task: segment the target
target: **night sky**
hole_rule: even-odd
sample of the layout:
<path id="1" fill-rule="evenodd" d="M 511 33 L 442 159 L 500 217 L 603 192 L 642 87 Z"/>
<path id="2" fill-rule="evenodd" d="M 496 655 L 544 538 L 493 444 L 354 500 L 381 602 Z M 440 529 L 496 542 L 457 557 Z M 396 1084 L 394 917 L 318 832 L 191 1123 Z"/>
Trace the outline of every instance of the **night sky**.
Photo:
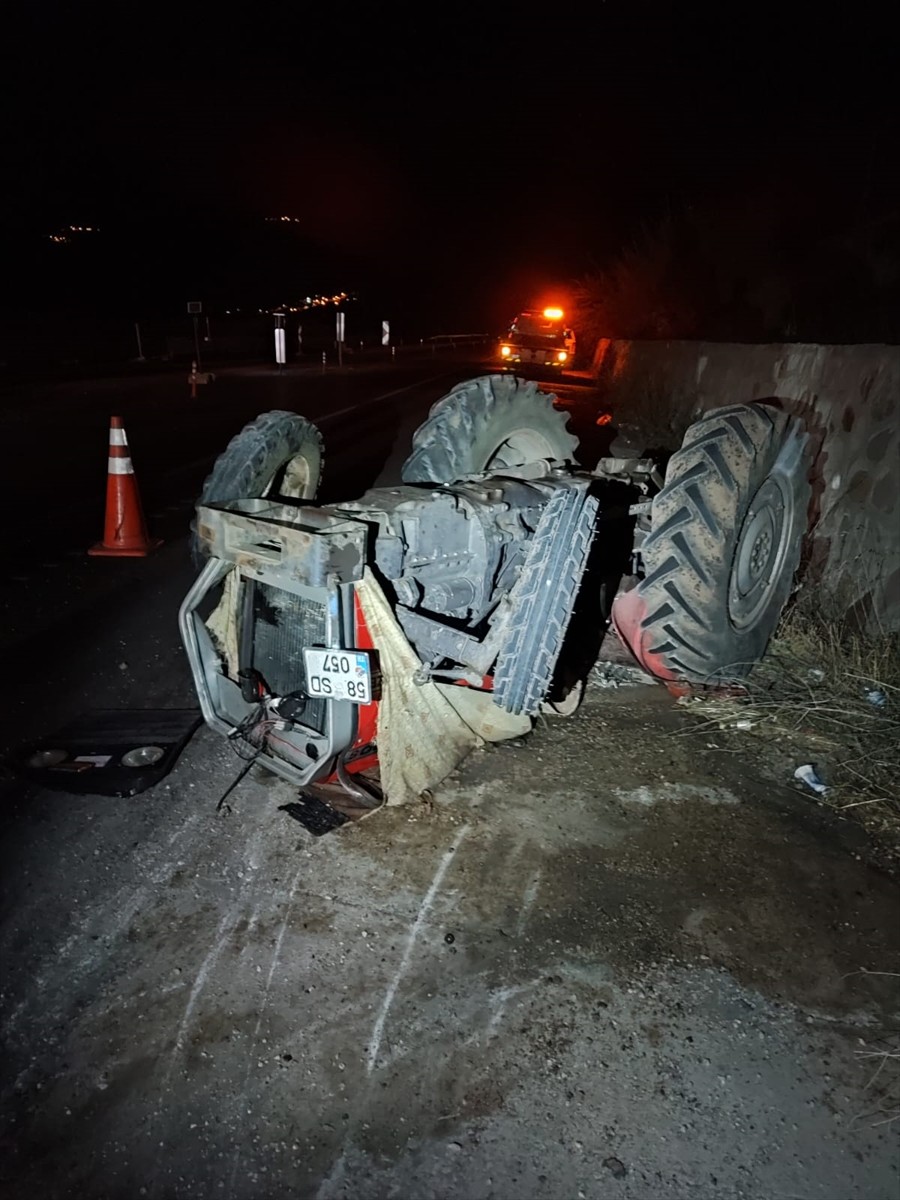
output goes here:
<path id="1" fill-rule="evenodd" d="M 502 320 L 533 297 L 612 259 L 639 229 L 676 207 L 724 204 L 772 187 L 807 209 L 812 225 L 851 221 L 872 206 L 893 204 L 897 182 L 896 59 L 891 32 L 858 7 L 831 18 L 825 8 L 596 4 L 587 20 L 554 3 L 536 23 L 519 8 L 398 8 L 255 5 L 238 21 L 185 5 L 181 9 L 42 5 L 19 18 L 5 71 L 13 102 L 4 107 L 6 257 L 13 265 L 6 307 L 78 304 L 133 311 L 182 307 L 186 294 L 201 291 L 215 304 L 238 304 L 266 294 L 272 304 L 320 288 L 360 288 L 411 317 L 472 327 Z M 74 247 L 53 246 L 45 235 L 70 224 L 98 226 L 101 234 Z M 283 213 L 299 220 L 277 231 L 263 219 Z M 59 253 L 70 253 L 64 280 L 58 274 Z"/>

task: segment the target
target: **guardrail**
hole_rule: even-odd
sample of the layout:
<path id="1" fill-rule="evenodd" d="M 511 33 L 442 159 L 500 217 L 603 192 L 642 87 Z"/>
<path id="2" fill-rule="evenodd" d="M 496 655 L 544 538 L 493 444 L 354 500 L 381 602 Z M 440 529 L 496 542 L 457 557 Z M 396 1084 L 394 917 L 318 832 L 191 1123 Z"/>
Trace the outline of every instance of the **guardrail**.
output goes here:
<path id="1" fill-rule="evenodd" d="M 447 347 L 454 348 L 458 345 L 463 346 L 468 346 L 493 343 L 498 339 L 490 334 L 474 334 L 470 333 L 460 334 L 450 334 L 433 335 L 426 339 L 422 339 L 420 344 L 425 344 L 434 347 Z"/>
<path id="2" fill-rule="evenodd" d="M 34 379 L 37 373 L 55 378 L 92 378 L 120 372 L 141 373 L 152 370 L 182 371 L 197 356 L 194 340 L 183 334 L 171 335 L 165 322 L 142 322 L 138 329 L 133 322 L 93 322 L 38 337 L 23 329 L 0 331 L 0 381 L 16 378 Z M 374 340 L 344 344 L 342 353 L 345 365 L 367 363 L 403 357 L 492 346 L 499 339 L 487 333 L 449 332 L 418 338 L 401 339 L 387 347 Z M 201 343 L 202 369 L 259 364 L 272 361 L 270 329 L 261 334 L 243 336 L 217 333 Z M 337 343 L 331 341 L 305 346 L 303 354 L 289 348 L 289 364 L 293 367 L 320 367 L 323 350 L 330 368 L 337 360 Z"/>

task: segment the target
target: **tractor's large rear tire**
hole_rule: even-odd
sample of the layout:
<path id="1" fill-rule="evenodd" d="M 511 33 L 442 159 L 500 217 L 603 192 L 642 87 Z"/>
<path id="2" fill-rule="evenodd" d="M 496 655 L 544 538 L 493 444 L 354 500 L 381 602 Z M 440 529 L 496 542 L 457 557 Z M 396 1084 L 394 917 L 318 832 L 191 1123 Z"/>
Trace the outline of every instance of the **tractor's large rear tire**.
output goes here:
<path id="1" fill-rule="evenodd" d="M 457 482 L 467 476 L 505 469 L 543 460 L 570 461 L 578 444 L 577 438 L 567 432 L 565 415 L 554 408 L 552 396 L 540 391 L 536 383 L 513 376 L 496 374 L 463 382 L 432 406 L 429 416 L 413 436 L 413 450 L 401 471 L 403 482 L 443 484 Z"/>
<path id="2" fill-rule="evenodd" d="M 808 437 L 798 420 L 769 405 L 756 403 L 713 410 L 689 428 L 682 446 L 670 459 L 664 486 L 652 503 L 651 531 L 641 547 L 645 573 L 634 594 L 621 597 L 623 611 L 629 612 L 634 623 L 629 641 L 647 668 L 663 678 L 709 683 L 745 677 L 763 655 L 790 593 L 800 559 L 810 497 Z"/>
<path id="3" fill-rule="evenodd" d="M 315 498 L 320 483 L 324 461 L 322 437 L 317 427 L 305 418 L 291 412 L 275 410 L 261 415 L 242 429 L 231 441 L 217 460 L 202 489 L 198 505 L 213 505 L 233 500 L 271 498 L 275 501 L 297 503 Z M 192 552 L 196 561 L 202 561 L 202 546 L 196 534 L 196 526 L 193 522 Z"/>

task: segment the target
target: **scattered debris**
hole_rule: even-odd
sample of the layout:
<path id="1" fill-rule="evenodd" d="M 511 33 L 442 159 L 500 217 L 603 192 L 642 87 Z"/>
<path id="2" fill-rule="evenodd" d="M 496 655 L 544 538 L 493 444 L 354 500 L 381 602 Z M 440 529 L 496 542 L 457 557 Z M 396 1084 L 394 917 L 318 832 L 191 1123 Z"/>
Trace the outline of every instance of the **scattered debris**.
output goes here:
<path id="1" fill-rule="evenodd" d="M 680 697 L 676 702 L 682 706 L 689 707 L 694 715 L 702 715 L 706 717 L 704 728 L 718 727 L 723 730 L 732 729 L 748 731 L 770 719 L 764 711 L 751 707 L 746 701 L 728 696 L 718 696 L 714 693 L 707 695 L 690 694 Z"/>
<path id="2" fill-rule="evenodd" d="M 689 695 L 679 701 L 691 715 L 700 718 L 688 733 L 738 729 L 766 739 L 767 757 L 775 771 L 789 773 L 814 752 L 829 778 L 827 788 L 817 774 L 818 788 L 796 776 L 831 808 L 854 817 L 872 833 L 893 862 L 900 861 L 900 667 L 900 636 L 884 631 L 862 633 L 842 619 L 831 619 L 808 606 L 797 605 L 783 621 L 763 659 L 746 680 L 746 696 Z"/>
<path id="3" fill-rule="evenodd" d="M 601 660 L 594 665 L 589 676 L 589 686 L 601 689 L 615 689 L 625 686 L 656 685 L 657 681 L 650 675 L 637 666 L 621 663 Z"/>
<path id="4" fill-rule="evenodd" d="M 825 795 L 828 790 L 827 786 L 818 775 L 813 764 L 804 764 L 797 768 L 794 773 L 794 778 L 803 783 L 813 791 L 820 795 Z"/>

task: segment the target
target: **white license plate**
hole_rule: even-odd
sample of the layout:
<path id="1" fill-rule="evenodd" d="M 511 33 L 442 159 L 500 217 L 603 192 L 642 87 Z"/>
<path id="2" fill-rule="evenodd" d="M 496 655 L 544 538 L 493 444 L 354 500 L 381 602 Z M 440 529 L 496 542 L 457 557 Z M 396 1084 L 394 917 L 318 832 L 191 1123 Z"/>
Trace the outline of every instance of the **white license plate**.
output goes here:
<path id="1" fill-rule="evenodd" d="M 305 648 L 304 652 L 307 687 L 310 696 L 351 702 L 357 704 L 370 704 L 372 699 L 371 671 L 368 652 L 356 651 Z"/>

